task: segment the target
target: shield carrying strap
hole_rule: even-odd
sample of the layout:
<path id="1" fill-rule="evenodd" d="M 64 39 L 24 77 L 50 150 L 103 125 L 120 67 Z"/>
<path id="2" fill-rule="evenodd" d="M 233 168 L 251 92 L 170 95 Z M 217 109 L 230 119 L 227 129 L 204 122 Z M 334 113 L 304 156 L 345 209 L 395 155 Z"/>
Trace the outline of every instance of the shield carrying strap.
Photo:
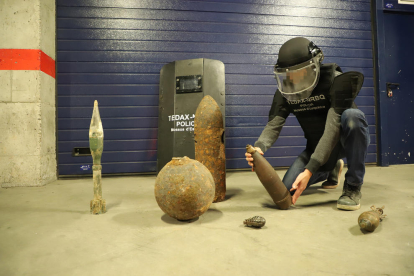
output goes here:
<path id="1" fill-rule="evenodd" d="M 338 114 L 342 114 L 346 109 L 351 108 L 353 103 L 361 88 L 363 84 L 364 78 L 363 74 L 355 71 L 350 71 L 352 72 L 347 72 L 340 75 L 335 78 L 333 83 L 331 87 L 330 93 L 332 98 L 332 105 Z"/>

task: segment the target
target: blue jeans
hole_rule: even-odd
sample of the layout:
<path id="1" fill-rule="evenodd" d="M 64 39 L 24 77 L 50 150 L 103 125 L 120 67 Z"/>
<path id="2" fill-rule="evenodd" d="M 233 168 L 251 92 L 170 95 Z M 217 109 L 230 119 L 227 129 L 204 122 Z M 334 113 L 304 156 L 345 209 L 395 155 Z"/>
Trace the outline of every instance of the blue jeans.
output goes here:
<path id="1" fill-rule="evenodd" d="M 368 146 L 370 142 L 369 129 L 364 113 L 358 109 L 347 109 L 342 113 L 341 118 L 340 143 L 341 143 L 343 152 L 347 160 L 348 171 L 345 176 L 345 180 L 349 185 L 358 186 L 362 185 L 365 172 L 365 160 Z M 298 175 L 303 172 L 310 159 L 311 153 L 309 151 L 305 150 L 294 162 L 290 167 L 283 178 L 283 182 L 289 191 Z M 309 180 L 308 186 L 315 184 L 328 178 L 329 171 L 316 171 Z"/>

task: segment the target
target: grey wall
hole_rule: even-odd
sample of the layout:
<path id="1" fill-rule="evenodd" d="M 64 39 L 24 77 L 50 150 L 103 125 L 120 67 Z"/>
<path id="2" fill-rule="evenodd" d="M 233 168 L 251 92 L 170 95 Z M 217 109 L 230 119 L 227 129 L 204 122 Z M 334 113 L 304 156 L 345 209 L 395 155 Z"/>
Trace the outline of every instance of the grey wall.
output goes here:
<path id="1" fill-rule="evenodd" d="M 46 184 L 56 179 L 56 149 L 55 126 L 55 78 L 39 70 L 11 70 L 0 66 L 0 116 L 0 182 L 2 187 L 25 186 L 37 186 Z M 42 51 L 51 58 L 55 60 L 55 4 L 53 0 L 2 0 L 0 4 L 0 23 L 2 32 L 0 42 L 0 53 L 4 53 L 5 49 L 37 49 Z"/>

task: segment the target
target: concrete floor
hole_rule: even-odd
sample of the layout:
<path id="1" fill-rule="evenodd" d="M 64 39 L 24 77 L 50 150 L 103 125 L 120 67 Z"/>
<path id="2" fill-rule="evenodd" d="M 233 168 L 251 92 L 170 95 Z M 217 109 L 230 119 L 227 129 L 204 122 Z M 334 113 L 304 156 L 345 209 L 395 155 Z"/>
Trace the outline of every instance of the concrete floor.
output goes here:
<path id="1" fill-rule="evenodd" d="M 270 198 L 253 172 L 244 171 L 227 173 L 227 190 L 228 200 L 220 203 L 213 203 L 208 211 L 193 223 L 180 222 L 164 214 L 156 203 L 153 189 L 156 176 L 103 178 L 103 195 L 107 202 L 108 213 L 100 215 L 90 215 L 89 203 L 93 196 L 91 178 L 66 180 L 60 180 L 40 188 L 18 188 L 0 189 L 0 275 L 187 275 L 414 275 L 414 164 L 386 167 L 368 167 L 363 191 L 362 206 L 359 211 L 340 211 L 336 209 L 336 201 L 340 195 L 343 186 L 335 190 L 322 190 L 314 186 L 305 191 L 295 206 L 286 211 L 274 209 Z M 384 212 L 387 216 L 374 233 L 363 234 L 356 223 L 359 214 L 370 209 L 370 205 L 385 206 Z M 268 222 L 263 229 L 253 229 L 242 226 L 243 220 L 254 215 L 264 216 Z M 282 178 L 285 171 L 277 171 Z"/>

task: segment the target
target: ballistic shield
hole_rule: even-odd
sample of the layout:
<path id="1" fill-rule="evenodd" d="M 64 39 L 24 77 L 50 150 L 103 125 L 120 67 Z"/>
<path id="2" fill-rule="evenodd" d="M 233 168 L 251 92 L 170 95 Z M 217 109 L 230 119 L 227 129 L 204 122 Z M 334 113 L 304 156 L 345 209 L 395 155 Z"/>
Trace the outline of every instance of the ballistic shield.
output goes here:
<path id="1" fill-rule="evenodd" d="M 186 156 L 193 159 L 195 158 L 194 132 L 194 119 L 197 107 L 204 96 L 209 95 L 216 101 L 220 108 L 223 118 L 223 124 L 225 119 L 225 85 L 224 64 L 220 61 L 200 58 L 187 60 L 175 61 L 165 65 L 161 70 L 160 75 L 159 98 L 158 139 L 157 171 L 159 172 L 173 157 L 179 157 Z"/>

